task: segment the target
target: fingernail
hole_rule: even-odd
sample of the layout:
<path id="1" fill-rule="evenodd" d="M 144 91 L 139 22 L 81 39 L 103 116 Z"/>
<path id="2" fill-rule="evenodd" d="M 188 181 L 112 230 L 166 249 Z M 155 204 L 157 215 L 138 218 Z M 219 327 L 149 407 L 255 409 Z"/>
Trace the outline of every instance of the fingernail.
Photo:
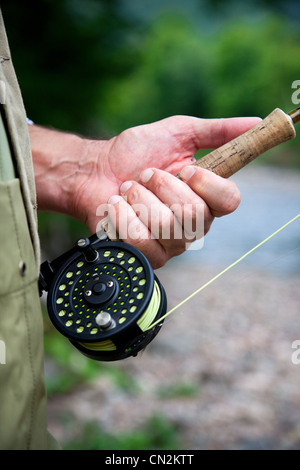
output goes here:
<path id="1" fill-rule="evenodd" d="M 196 170 L 194 167 L 190 166 L 187 166 L 183 168 L 180 173 L 180 177 L 186 181 L 190 179 L 192 177 Z"/>
<path id="2" fill-rule="evenodd" d="M 116 204 L 122 199 L 121 196 L 117 195 L 114 195 L 110 197 L 108 201 L 108 205 L 109 204 L 113 205 Z"/>
<path id="3" fill-rule="evenodd" d="M 140 179 L 143 183 L 147 183 L 150 180 L 154 173 L 154 171 L 150 169 L 147 169 L 143 171 L 140 175 Z"/>
<path id="4" fill-rule="evenodd" d="M 132 186 L 132 182 L 130 181 L 126 181 L 121 185 L 120 189 L 120 193 L 123 194 L 125 194 L 130 187 Z"/>

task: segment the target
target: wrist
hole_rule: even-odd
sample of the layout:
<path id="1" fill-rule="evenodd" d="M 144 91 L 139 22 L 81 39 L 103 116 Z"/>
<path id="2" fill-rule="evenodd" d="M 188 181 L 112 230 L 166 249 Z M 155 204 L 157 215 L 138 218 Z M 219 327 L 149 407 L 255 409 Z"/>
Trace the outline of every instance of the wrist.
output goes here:
<path id="1" fill-rule="evenodd" d="M 95 170 L 97 163 L 97 159 L 91 149 L 97 142 L 75 135 L 31 125 L 29 129 L 31 144 L 34 169 L 38 204 L 39 210 L 60 212 L 78 218 L 76 198 L 80 188 L 89 177 Z M 97 143 L 97 151 L 100 158 L 101 151 L 105 152 L 105 141 Z"/>

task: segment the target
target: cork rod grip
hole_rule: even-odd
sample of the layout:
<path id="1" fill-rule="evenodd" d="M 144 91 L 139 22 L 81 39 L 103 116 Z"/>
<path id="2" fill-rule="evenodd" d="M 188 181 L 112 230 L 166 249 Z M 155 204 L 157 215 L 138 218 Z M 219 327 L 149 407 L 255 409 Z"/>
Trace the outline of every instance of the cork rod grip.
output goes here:
<path id="1" fill-rule="evenodd" d="M 291 117 L 278 108 L 277 108 L 269 114 L 269 115 L 250 130 L 215 150 L 205 156 L 192 165 L 207 169 L 225 178 L 229 177 L 248 164 L 260 155 L 272 148 L 284 142 L 294 138 L 296 134 L 294 126 Z"/>

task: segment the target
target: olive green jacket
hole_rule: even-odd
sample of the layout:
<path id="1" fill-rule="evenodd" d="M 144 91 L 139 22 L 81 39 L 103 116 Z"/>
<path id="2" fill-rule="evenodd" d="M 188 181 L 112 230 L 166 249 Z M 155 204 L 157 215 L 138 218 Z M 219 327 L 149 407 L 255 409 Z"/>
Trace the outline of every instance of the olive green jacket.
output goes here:
<path id="1" fill-rule="evenodd" d="M 0 100 L 1 114 L 0 125 L 1 129 L 0 162 L 0 449 L 45 449 L 52 448 L 53 442 L 47 431 L 46 418 L 46 398 L 44 378 L 43 325 L 37 282 L 40 262 L 40 253 L 37 226 L 37 210 L 34 178 L 26 115 L 13 66 L 2 17 L 0 11 Z"/>

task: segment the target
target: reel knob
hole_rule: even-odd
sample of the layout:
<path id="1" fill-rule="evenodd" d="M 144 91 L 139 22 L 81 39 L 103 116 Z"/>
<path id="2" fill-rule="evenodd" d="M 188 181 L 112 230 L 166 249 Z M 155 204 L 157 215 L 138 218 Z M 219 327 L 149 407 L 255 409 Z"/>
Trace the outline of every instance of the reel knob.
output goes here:
<path id="1" fill-rule="evenodd" d="M 119 291 L 119 286 L 117 282 L 113 278 L 113 276 L 106 275 L 102 275 L 94 274 L 91 279 L 86 285 L 84 293 L 84 297 L 87 303 L 94 305 L 98 305 L 103 304 L 114 298 Z"/>
<path id="2" fill-rule="evenodd" d="M 81 238 L 77 241 L 76 245 L 80 251 L 84 254 L 86 261 L 90 262 L 94 262 L 98 259 L 99 255 L 97 251 L 91 247 L 91 243 L 89 239 L 90 238 Z"/>
<path id="3" fill-rule="evenodd" d="M 96 318 L 96 322 L 100 327 L 101 329 L 105 330 L 107 329 L 115 326 L 115 323 L 111 316 L 108 312 L 101 312 L 103 313 L 99 313 Z"/>

